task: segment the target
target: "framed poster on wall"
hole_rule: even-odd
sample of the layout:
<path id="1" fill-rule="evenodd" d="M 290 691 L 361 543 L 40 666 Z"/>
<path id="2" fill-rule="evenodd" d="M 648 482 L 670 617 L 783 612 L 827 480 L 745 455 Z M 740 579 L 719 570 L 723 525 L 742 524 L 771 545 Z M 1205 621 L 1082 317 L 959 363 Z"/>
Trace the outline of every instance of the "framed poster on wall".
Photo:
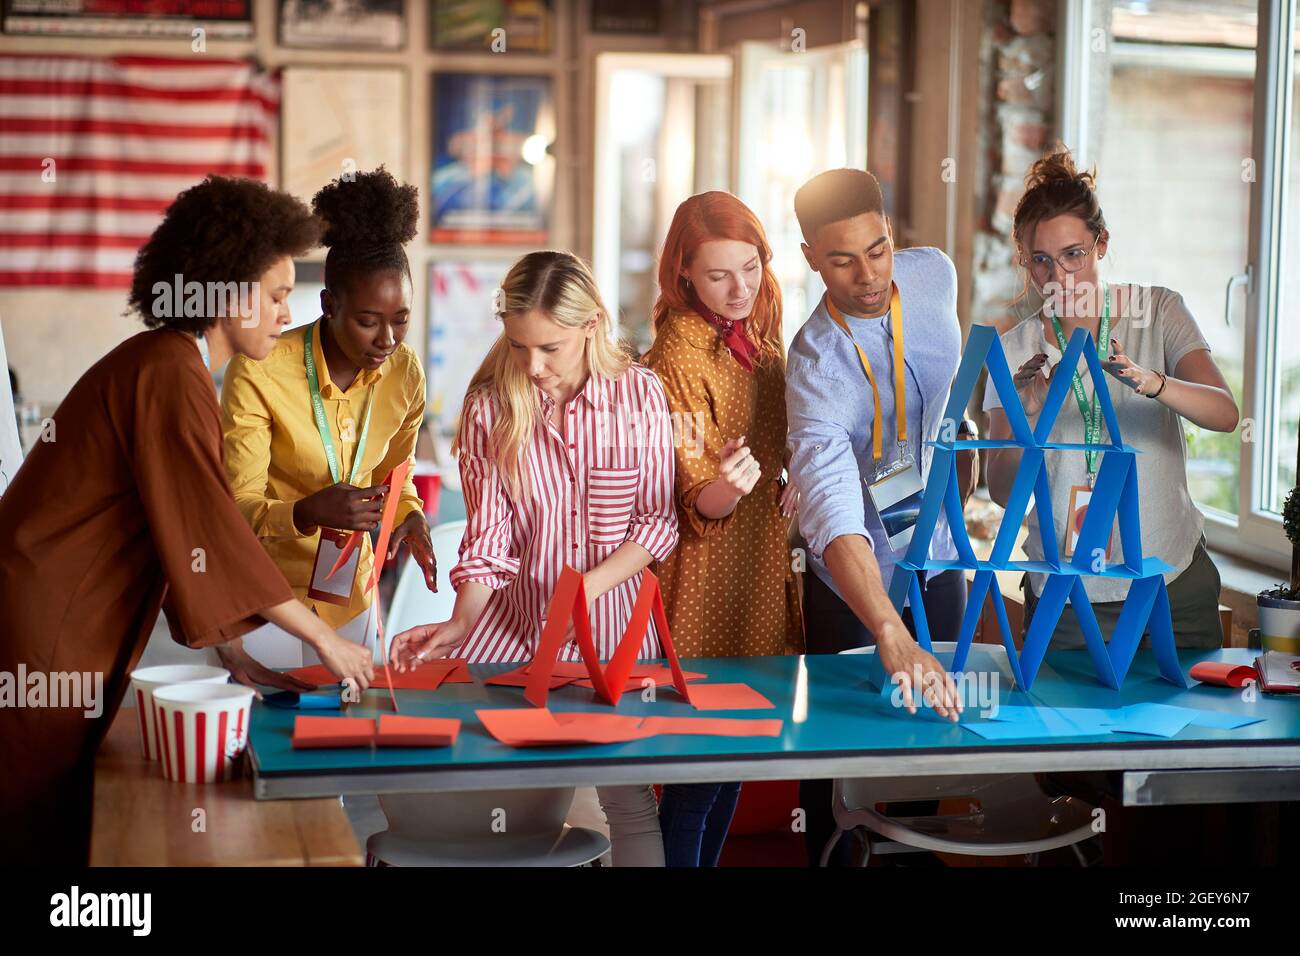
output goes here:
<path id="1" fill-rule="evenodd" d="M 325 0 L 279 0 L 278 41 L 281 46 L 295 48 L 378 50 L 394 51 L 404 49 L 406 44 L 406 17 L 403 0 L 350 0 L 342 3 Z"/>
<path id="2" fill-rule="evenodd" d="M 542 54 L 550 52 L 554 22 L 551 0 L 429 0 L 429 40 L 431 49 L 442 51 L 508 52 Z"/>
<path id="3" fill-rule="evenodd" d="M 591 0 L 591 32 L 605 33 L 657 34 L 661 27 L 661 5 L 655 0 Z"/>
<path id="4" fill-rule="evenodd" d="M 453 436 L 468 384 L 503 328 L 493 309 L 494 295 L 510 266 L 509 260 L 473 262 L 435 262 L 430 267 L 427 358 L 428 411 L 438 435 Z"/>
<path id="5" fill-rule="evenodd" d="M 532 244 L 546 243 L 555 170 L 550 148 L 555 138 L 556 120 L 549 76 L 439 73 L 432 77 L 432 168 L 430 178 L 431 241 L 438 243 Z"/>
<path id="6" fill-rule="evenodd" d="M 282 75 L 281 188 L 307 201 L 324 185 L 348 171 L 367 171 L 383 164 L 398 180 L 406 181 L 407 153 L 406 72 L 400 67 L 342 67 L 294 66 L 285 68 Z"/>
<path id="7" fill-rule="evenodd" d="M 166 37 L 191 36 L 193 30 L 201 27 L 210 39 L 248 39 L 253 37 L 252 0 L 141 0 L 3 0 L 3 32 L 14 34 L 120 37 Z"/>

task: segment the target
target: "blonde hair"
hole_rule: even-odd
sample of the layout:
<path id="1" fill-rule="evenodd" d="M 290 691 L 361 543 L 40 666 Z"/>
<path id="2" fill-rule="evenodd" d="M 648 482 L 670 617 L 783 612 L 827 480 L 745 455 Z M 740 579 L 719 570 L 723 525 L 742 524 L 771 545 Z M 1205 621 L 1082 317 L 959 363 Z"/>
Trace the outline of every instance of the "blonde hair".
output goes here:
<path id="1" fill-rule="evenodd" d="M 609 315 L 590 269 L 582 259 L 568 252 L 550 250 L 527 253 L 510 268 L 497 292 L 496 311 L 499 318 L 539 309 L 558 325 L 571 329 L 583 328 L 595 317 L 597 330 L 584 344 L 584 359 L 588 374 L 603 379 L 619 379 L 632 362 L 630 351 L 612 338 Z M 468 385 L 462 412 L 480 395 L 495 402 L 496 414 L 489 440 L 489 454 L 497 467 L 512 500 L 521 500 L 524 488 L 522 461 L 536 426 L 536 387 L 510 356 L 510 343 L 503 332 L 496 340 Z M 451 451 L 454 456 L 460 451 L 458 438 Z"/>

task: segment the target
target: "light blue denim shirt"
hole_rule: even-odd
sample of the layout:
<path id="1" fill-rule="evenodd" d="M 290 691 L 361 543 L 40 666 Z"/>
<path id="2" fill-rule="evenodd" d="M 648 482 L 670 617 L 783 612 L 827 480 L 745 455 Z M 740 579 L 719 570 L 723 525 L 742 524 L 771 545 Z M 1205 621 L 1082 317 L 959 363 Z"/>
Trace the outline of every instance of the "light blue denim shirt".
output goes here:
<path id="1" fill-rule="evenodd" d="M 866 487 L 875 470 L 872 455 L 873 403 L 868 382 L 852 342 L 830 316 L 823 298 L 790 344 L 787 369 L 787 401 L 792 479 L 800 492 L 799 527 L 810 549 L 809 564 L 822 581 L 838 592 L 823 559 L 825 549 L 838 535 L 863 535 L 873 547 L 886 588 L 902 552 L 893 552 Z M 923 442 L 937 440 L 951 385 L 960 360 L 961 334 L 956 312 L 956 272 L 950 259 L 938 248 L 903 249 L 894 253 L 894 277 L 902 304 L 907 392 L 908 451 L 921 463 L 923 478 L 928 478 L 933 449 Z M 855 339 L 867 355 L 880 390 L 884 464 L 894 460 L 898 454 L 890 319 L 888 313 L 877 319 L 866 319 L 845 315 Z M 945 515 L 941 511 L 928 554 L 939 561 L 957 558 Z"/>

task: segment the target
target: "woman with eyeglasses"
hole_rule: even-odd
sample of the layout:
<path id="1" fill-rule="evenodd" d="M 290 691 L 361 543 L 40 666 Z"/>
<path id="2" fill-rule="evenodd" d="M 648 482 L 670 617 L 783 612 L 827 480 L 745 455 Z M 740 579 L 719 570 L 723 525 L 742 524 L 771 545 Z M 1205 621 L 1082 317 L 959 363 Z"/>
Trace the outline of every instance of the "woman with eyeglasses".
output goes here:
<path id="1" fill-rule="evenodd" d="M 1062 147 L 1034 163 L 1026 178 L 1026 190 L 1015 211 L 1013 229 L 1019 262 L 1044 305 L 1000 337 L 1021 403 L 1034 426 L 1071 334 L 1084 327 L 1097 344 L 1124 442 L 1139 450 L 1138 476 L 1143 554 L 1160 558 L 1174 568 L 1165 575 L 1175 635 L 1181 647 L 1218 647 L 1223 643 L 1218 609 L 1220 577 L 1204 546 L 1203 519 L 1187 488 L 1184 420 L 1210 431 L 1233 432 L 1239 420 L 1238 407 L 1181 295 L 1165 287 L 1106 283 L 1098 274 L 1110 240 L 1095 188 L 1095 173 L 1077 170 L 1069 152 Z M 1103 453 L 1061 452 L 1047 457 L 1052 490 L 1052 516 L 1063 561 L 1071 558 Z M 1104 443 L 1110 440 L 1086 365 L 1081 361 L 1048 440 L 1069 443 Z M 1084 584 L 1103 636 L 1112 634 L 1131 583 L 1126 579 L 1086 576 Z M 988 486 L 993 499 L 1006 506 L 1021 456 L 1017 449 L 989 449 L 987 461 Z M 1000 397 L 989 381 L 984 398 L 991 440 L 1013 437 Z M 1075 614 L 1065 611 L 1056 629 L 1052 647 L 1083 647 L 1085 642 Z M 1023 581 L 1026 633 L 1046 576 L 1029 572 Z M 1025 548 L 1031 560 L 1043 560 L 1035 505 Z M 1115 525 L 1105 554 L 1093 557 L 1110 565 L 1124 560 Z"/>

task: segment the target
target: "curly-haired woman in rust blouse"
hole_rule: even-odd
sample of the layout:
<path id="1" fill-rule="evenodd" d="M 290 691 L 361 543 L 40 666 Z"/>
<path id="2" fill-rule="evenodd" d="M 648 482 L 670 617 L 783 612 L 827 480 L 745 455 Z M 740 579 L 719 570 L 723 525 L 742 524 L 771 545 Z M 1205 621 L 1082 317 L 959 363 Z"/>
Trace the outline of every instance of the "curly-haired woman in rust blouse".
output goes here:
<path id="1" fill-rule="evenodd" d="M 643 359 L 662 379 L 677 429 L 676 456 L 677 507 L 681 538 L 677 551 L 657 567 L 675 647 L 684 657 L 777 655 L 802 650 L 802 618 L 787 537 L 797 496 L 782 479 L 787 433 L 780 289 L 769 267 L 772 253 L 754 213 L 730 193 L 712 191 L 694 196 L 679 205 L 668 232 L 659 268 L 660 297 L 654 308 L 655 343 Z M 660 810 L 668 866 L 716 865 L 739 793 L 739 784 L 667 785 Z"/>
<path id="2" fill-rule="evenodd" d="M 126 340 L 82 375 L 54 414 L 57 440 L 37 443 L 0 502 L 0 602 L 6 621 L 0 632 L 0 673 L 101 674 L 100 713 L 86 716 L 76 707 L 0 708 L 0 863 L 84 864 L 88 854 L 94 753 L 111 724 L 161 608 L 166 611 L 173 639 L 192 647 L 216 646 L 222 662 L 241 683 L 294 687 L 293 681 L 260 667 L 242 647 L 242 634 L 269 620 L 311 646 L 334 675 L 366 687 L 374 672 L 369 652 L 343 639 L 299 602 L 236 508 L 223 467 L 219 408 L 207 366 L 220 366 L 236 354 L 262 359 L 289 320 L 287 298 L 294 284 L 293 258 L 315 246 L 320 225 L 301 202 L 255 181 L 212 176 L 179 195 L 137 256 L 128 303 L 150 329 Z"/>

